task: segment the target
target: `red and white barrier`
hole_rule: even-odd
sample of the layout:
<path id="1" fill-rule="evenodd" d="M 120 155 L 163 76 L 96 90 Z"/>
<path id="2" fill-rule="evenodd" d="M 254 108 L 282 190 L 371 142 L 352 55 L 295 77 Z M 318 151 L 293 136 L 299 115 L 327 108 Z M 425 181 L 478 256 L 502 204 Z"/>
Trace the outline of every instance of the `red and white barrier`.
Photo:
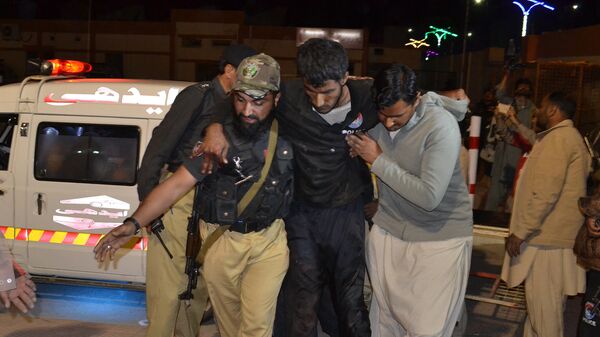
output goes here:
<path id="1" fill-rule="evenodd" d="M 469 132 L 469 148 L 468 183 L 469 195 L 472 202 L 474 198 L 477 175 L 477 167 L 479 151 L 479 146 L 481 126 L 481 116 L 472 116 L 471 118 Z"/>

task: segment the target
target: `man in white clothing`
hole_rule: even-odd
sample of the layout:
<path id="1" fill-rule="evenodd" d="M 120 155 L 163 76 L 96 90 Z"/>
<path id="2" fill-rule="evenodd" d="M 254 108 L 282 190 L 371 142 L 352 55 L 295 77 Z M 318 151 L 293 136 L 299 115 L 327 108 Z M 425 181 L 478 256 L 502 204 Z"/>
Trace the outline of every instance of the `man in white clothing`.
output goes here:
<path id="1" fill-rule="evenodd" d="M 561 92 L 554 92 L 545 97 L 537 114 L 537 123 L 542 132 L 537 134 L 537 142 L 532 149 L 518 181 L 511 218 L 510 233 L 506 243 L 506 254 L 501 278 L 506 281 L 510 288 L 525 282 L 525 290 L 527 306 L 527 316 L 524 332 L 524 337 L 563 337 L 563 314 L 566 297 L 585 291 L 585 274 L 583 269 L 576 264 L 576 258 L 572 250 L 577 232 L 585 220 L 578 208 L 578 199 L 586 195 L 586 180 L 591 162 L 582 138 L 571 119 L 575 111 L 575 103 Z"/>
<path id="2" fill-rule="evenodd" d="M 374 225 L 368 237 L 367 264 L 373 287 L 374 300 L 371 305 L 370 317 L 373 337 L 404 336 L 450 336 L 460 313 L 464 298 L 470 264 L 472 241 L 472 217 L 471 204 L 460 166 L 459 154 L 461 139 L 457 119 L 463 118 L 469 100 L 454 100 L 431 93 L 421 95 L 416 88 L 416 77 L 412 69 L 396 63 L 379 73 L 374 82 L 375 97 L 380 123 L 366 135 L 353 135 L 348 137 L 351 153 L 360 156 L 371 165 L 371 171 L 377 175 L 379 190 L 379 209 L 373 219 Z"/>

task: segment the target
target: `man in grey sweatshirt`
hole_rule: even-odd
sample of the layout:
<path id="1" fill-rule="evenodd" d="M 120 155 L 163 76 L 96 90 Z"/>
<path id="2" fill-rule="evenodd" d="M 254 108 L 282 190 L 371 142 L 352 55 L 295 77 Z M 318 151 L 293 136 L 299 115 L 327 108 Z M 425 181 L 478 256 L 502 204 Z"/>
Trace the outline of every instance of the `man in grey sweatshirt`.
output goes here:
<path id="1" fill-rule="evenodd" d="M 416 77 L 412 69 L 396 63 L 379 73 L 375 79 L 374 87 L 380 123 L 366 135 L 347 136 L 352 155 L 358 155 L 371 165 L 371 171 L 378 176 L 379 198 L 379 209 L 373 220 L 374 226 L 369 234 L 367 252 L 367 265 L 373 286 L 374 300 L 371 305 L 370 316 L 373 337 L 394 336 L 450 336 L 460 312 L 465 293 L 470 264 L 472 241 L 472 211 L 467 189 L 460 167 L 459 154 L 461 139 L 457 119 L 463 119 L 469 100 L 455 100 L 432 93 L 421 95 L 416 88 Z"/>

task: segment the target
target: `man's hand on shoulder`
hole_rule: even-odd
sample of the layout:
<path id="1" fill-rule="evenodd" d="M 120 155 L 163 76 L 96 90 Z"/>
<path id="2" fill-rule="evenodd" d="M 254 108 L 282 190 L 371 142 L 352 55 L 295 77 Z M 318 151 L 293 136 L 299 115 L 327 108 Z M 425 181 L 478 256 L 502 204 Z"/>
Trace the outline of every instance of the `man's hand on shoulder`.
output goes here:
<path id="1" fill-rule="evenodd" d="M 206 128 L 205 137 L 202 144 L 198 147 L 197 152 L 201 153 L 204 157 L 201 169 L 201 174 L 211 174 L 217 162 L 223 164 L 227 164 L 227 155 L 229 147 L 229 143 L 227 140 L 223 131 L 223 126 L 218 123 L 213 123 Z"/>

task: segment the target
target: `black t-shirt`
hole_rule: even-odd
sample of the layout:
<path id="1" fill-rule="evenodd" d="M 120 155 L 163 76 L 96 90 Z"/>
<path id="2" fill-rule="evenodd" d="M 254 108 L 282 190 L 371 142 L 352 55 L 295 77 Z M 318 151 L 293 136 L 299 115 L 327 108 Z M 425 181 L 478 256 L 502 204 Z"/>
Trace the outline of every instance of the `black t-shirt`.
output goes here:
<path id="1" fill-rule="evenodd" d="M 301 79 L 283 82 L 281 88 L 281 98 L 274 112 L 280 126 L 280 133 L 292 144 L 294 153 L 295 187 L 295 200 L 303 201 L 317 207 L 335 207 L 347 204 L 363 194 L 365 200 L 372 198 L 372 188 L 369 170 L 362 159 L 350 157 L 345 137 L 349 134 L 370 129 L 378 123 L 377 110 L 371 98 L 372 80 L 348 80 L 347 85 L 350 91 L 351 101 L 351 110 L 342 123 L 330 125 L 313 109 Z M 226 125 L 231 123 L 233 109 L 230 103 L 228 107 L 222 104 L 212 121 Z"/>
<path id="2" fill-rule="evenodd" d="M 286 81 L 282 88 L 282 95 L 276 114 L 283 133 L 294 147 L 296 192 L 295 199 L 320 207 L 336 207 L 351 202 L 369 188 L 371 183 L 369 171 L 362 159 L 349 157 L 349 148 L 345 140 L 346 134 L 367 130 L 375 126 L 378 121 L 376 110 L 371 98 L 372 80 L 348 80 L 347 85 L 350 91 L 351 101 L 351 110 L 342 123 L 330 125 L 314 111 L 309 99 L 304 90 L 303 80 Z"/>

